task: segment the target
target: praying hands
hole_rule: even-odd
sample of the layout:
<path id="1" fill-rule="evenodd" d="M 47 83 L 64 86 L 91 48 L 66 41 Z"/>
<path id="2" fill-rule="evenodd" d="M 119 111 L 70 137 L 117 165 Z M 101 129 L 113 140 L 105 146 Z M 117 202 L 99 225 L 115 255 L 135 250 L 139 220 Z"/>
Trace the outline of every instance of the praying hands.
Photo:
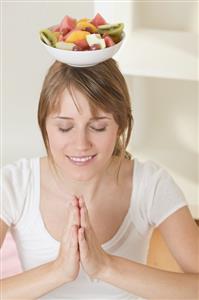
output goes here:
<path id="1" fill-rule="evenodd" d="M 79 264 L 81 263 L 84 270 L 90 278 L 99 278 L 100 274 L 105 271 L 110 259 L 110 255 L 103 250 L 100 245 L 91 224 L 89 217 L 88 211 L 83 197 L 79 198 L 75 197 L 70 204 L 70 210 L 69 225 L 63 235 L 61 243 L 59 255 L 55 262 L 56 269 L 60 270 L 62 274 L 64 282 L 69 282 L 75 280 L 78 275 L 79 271 Z"/>

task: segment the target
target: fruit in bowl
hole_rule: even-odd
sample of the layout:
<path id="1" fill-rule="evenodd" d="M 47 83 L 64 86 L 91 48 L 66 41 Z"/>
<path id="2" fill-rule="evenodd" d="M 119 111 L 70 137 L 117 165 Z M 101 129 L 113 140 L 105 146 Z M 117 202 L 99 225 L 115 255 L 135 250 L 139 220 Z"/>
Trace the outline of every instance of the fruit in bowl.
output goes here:
<path id="1" fill-rule="evenodd" d="M 40 31 L 40 36 L 42 44 L 50 54 L 54 58 L 59 61 L 75 67 L 87 67 L 95 65 L 112 57 L 120 48 L 124 40 L 125 35 L 123 30 L 124 26 L 123 23 L 110 24 L 106 22 L 104 18 L 99 13 L 92 19 L 85 18 L 78 20 L 66 15 L 59 24 L 50 27 Z"/>
<path id="2" fill-rule="evenodd" d="M 61 50 L 74 51 L 86 51 L 101 50 L 115 45 L 121 41 L 124 35 L 123 31 L 124 25 L 123 23 L 119 23 L 111 24 L 107 23 L 103 17 L 99 13 L 92 19 L 85 18 L 83 19 L 77 20 L 69 16 L 65 16 L 60 23 L 60 24 L 44 29 L 40 31 L 40 37 L 43 42 L 50 47 L 56 48 Z"/>

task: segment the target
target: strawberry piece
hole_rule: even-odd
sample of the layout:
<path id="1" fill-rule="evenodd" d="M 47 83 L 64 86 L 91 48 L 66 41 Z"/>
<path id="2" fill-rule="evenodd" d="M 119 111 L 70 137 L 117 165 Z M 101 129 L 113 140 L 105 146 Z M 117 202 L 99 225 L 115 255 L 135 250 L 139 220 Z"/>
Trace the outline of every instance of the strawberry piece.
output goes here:
<path id="1" fill-rule="evenodd" d="M 106 35 L 104 38 L 106 46 L 106 47 L 110 47 L 116 44 L 114 42 L 112 39 L 109 35 Z"/>

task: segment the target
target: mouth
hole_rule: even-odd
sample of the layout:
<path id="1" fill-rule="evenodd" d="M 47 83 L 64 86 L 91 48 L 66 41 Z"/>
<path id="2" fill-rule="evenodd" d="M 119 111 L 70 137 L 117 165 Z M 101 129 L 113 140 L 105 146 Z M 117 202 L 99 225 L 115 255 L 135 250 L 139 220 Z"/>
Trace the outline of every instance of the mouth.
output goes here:
<path id="1" fill-rule="evenodd" d="M 86 165 L 92 162 L 97 155 L 96 153 L 95 155 L 85 156 L 66 156 L 69 160 L 72 163 L 79 166 Z"/>

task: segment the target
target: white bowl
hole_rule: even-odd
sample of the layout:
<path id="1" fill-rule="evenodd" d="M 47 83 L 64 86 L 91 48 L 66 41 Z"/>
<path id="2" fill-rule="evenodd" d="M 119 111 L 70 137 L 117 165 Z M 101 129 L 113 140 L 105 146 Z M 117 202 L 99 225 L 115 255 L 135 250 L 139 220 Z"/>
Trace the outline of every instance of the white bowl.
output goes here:
<path id="1" fill-rule="evenodd" d="M 122 40 L 118 43 L 110 47 L 98 50 L 75 51 L 73 51 L 60 49 L 49 46 L 46 44 L 41 40 L 41 41 L 43 45 L 46 49 L 55 59 L 59 61 L 75 67 L 87 67 L 95 65 L 108 59 L 112 57 L 120 48 L 124 40 L 125 36 L 124 32 L 122 35 Z"/>

